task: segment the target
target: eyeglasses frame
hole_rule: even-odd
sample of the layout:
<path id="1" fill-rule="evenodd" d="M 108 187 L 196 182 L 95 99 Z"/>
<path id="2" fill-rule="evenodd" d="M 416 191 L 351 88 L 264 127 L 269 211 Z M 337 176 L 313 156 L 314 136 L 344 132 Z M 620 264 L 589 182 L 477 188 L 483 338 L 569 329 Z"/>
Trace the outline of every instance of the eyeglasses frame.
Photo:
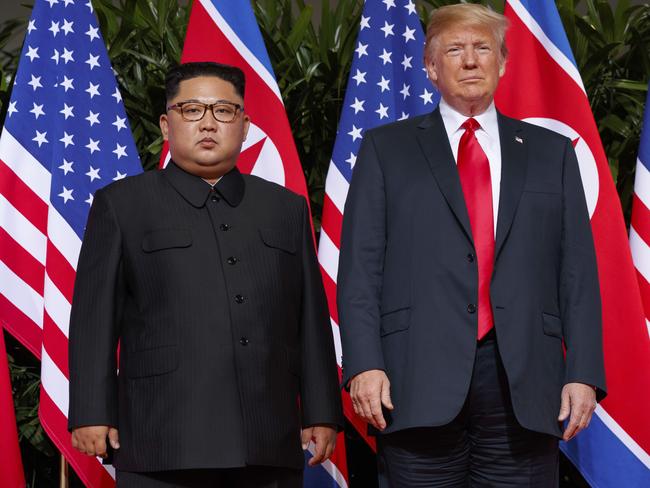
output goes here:
<path id="1" fill-rule="evenodd" d="M 208 110 L 210 110 L 214 118 L 219 122 L 229 124 L 235 121 L 239 113 L 244 111 L 244 106 L 227 100 L 219 100 L 211 104 L 204 103 L 197 101 L 189 100 L 175 103 L 166 107 L 166 111 L 174 109 L 178 109 L 183 120 L 189 122 L 197 122 L 203 119 Z M 203 114 L 198 120 L 190 120 L 185 117 L 182 110 L 182 106 L 187 104 L 194 104 L 201 105 L 205 108 Z M 235 114 L 232 120 L 226 122 L 219 119 L 217 117 L 214 113 L 213 108 L 218 105 L 229 105 L 235 107 Z"/>

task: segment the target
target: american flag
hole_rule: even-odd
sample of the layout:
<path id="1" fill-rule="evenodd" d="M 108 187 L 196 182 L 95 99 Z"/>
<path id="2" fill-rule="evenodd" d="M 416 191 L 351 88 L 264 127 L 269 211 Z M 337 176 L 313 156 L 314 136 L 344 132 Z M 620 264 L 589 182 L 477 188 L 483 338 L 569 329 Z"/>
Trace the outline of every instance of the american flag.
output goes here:
<path id="1" fill-rule="evenodd" d="M 112 469 L 72 449 L 67 429 L 68 399 L 68 322 L 77 262 L 87 216 L 95 191 L 108 183 L 142 171 L 119 91 L 91 3 L 80 0 L 36 0 L 29 23 L 0 142 L 0 322 L 41 360 L 41 397 L 39 414 L 43 427 L 88 487 L 113 486 Z"/>
<path id="2" fill-rule="evenodd" d="M 505 13 L 511 23 L 506 38 L 509 53 L 508 66 L 495 97 L 497 107 L 507 115 L 549 128 L 572 139 L 577 155 L 590 218 L 597 259 L 602 302 L 603 344 L 608 395 L 597 407 L 588 428 L 572 441 L 561 444 L 561 448 L 593 487 L 650 486 L 650 424 L 647 420 L 647 406 L 650 402 L 650 341 L 635 271 L 630 253 L 620 202 L 580 74 L 555 4 L 552 0 L 506 0 Z M 637 266 L 643 261 L 642 255 L 647 253 L 647 244 L 641 246 L 633 233 L 630 239 L 633 248 L 638 244 Z M 639 215 L 637 231 L 647 239 Z M 637 187 L 640 188 L 643 171 L 637 170 Z"/>
<path id="3" fill-rule="evenodd" d="M 360 28 L 337 135 L 326 181 L 321 230 L 318 255 L 328 300 L 339 368 L 341 367 L 341 345 L 338 327 L 338 314 L 336 304 L 336 284 L 344 207 L 358 151 L 365 131 L 379 125 L 430 112 L 437 106 L 439 95 L 428 79 L 423 64 L 424 35 L 414 2 L 410 0 L 366 0 L 360 22 Z M 348 419 L 374 450 L 374 439 L 367 436 L 367 425 L 354 413 L 348 393 L 343 393 L 344 411 Z"/>

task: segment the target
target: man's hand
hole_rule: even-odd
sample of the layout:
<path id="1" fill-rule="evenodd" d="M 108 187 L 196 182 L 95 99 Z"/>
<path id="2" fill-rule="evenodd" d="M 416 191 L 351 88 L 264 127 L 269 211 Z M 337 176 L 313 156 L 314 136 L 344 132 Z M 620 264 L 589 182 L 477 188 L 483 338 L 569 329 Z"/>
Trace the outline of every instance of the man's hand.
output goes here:
<path id="1" fill-rule="evenodd" d="M 578 383 L 569 383 L 563 386 L 561 394 L 561 406 L 558 419 L 561 423 L 568 418 L 570 413 L 570 420 L 564 431 L 563 438 L 564 442 L 570 440 L 589 425 L 592 415 L 596 407 L 596 394 L 594 388 L 589 385 Z"/>
<path id="2" fill-rule="evenodd" d="M 314 441 L 314 448 L 313 457 L 308 461 L 309 466 L 314 466 L 323 462 L 331 456 L 335 449 L 337 432 L 335 428 L 323 425 L 310 427 L 303 429 L 301 435 L 302 447 L 304 451 L 308 448 L 310 441 Z"/>
<path id="3" fill-rule="evenodd" d="M 350 393 L 355 413 L 377 429 L 383 431 L 386 427 L 386 423 L 382 411 L 382 405 L 389 410 L 394 409 L 390 396 L 390 382 L 387 376 L 383 370 L 368 370 L 353 377 L 350 383 Z"/>
<path id="4" fill-rule="evenodd" d="M 85 426 L 74 429 L 72 433 L 72 446 L 85 454 L 93 456 L 99 456 L 103 458 L 107 457 L 106 437 L 108 436 L 110 444 L 113 449 L 119 449 L 119 438 L 117 429 L 107 426 Z"/>

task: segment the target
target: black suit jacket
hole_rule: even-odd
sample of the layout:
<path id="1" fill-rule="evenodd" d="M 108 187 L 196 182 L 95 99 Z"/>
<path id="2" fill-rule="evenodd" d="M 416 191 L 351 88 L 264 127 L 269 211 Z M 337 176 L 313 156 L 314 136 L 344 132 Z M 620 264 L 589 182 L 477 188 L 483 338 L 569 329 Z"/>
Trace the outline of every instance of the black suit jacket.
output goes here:
<path id="1" fill-rule="evenodd" d="M 149 172 L 110 185 L 95 194 L 79 259 L 70 326 L 70 394 L 69 429 L 86 425 L 109 425 L 118 427 L 121 447 L 114 455 L 117 469 L 136 471 L 240 466 L 244 464 L 303 467 L 299 428 L 320 423 L 342 425 L 337 372 L 326 301 L 314 249 L 308 209 L 304 199 L 281 187 L 253 176 L 242 176 L 235 168 L 217 183 L 214 191 L 202 180 L 171 164 L 165 170 Z M 119 376 L 116 372 L 116 350 L 119 341 Z"/>
<path id="2" fill-rule="evenodd" d="M 386 370 L 390 381 L 394 407 L 385 433 L 412 427 L 444 425 L 454 419 L 464 403 L 470 382 L 476 349 L 478 278 L 470 225 L 457 169 L 439 110 L 431 114 L 367 131 L 358 156 L 345 210 L 338 280 L 338 302 L 343 347 L 344 383 L 358 373 L 372 369 Z M 560 436 L 558 420 L 561 386 L 572 381 L 598 386 L 598 398 L 604 395 L 605 384 L 601 338 L 601 312 L 596 261 L 589 220 L 575 153 L 570 140 L 555 133 L 499 114 L 498 119 L 502 159 L 501 183 L 495 249 L 495 264 L 490 288 L 498 345 L 508 377 L 516 417 L 525 428 Z"/>

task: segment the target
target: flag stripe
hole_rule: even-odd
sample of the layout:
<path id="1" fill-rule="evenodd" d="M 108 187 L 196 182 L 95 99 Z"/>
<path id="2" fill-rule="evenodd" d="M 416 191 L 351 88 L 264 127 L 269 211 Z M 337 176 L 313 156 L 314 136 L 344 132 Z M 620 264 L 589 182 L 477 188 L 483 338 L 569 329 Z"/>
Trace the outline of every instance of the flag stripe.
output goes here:
<path id="1" fill-rule="evenodd" d="M 650 208 L 650 171 L 643 159 L 637 158 L 637 162 L 635 176 L 634 190 L 636 197 L 642 201 L 646 208 Z M 648 164 L 650 164 L 650 158 Z"/>
<path id="2" fill-rule="evenodd" d="M 4 228 L 0 227 L 0 261 L 38 294 L 43 294 L 43 282 L 45 269 L 43 265 L 39 262 L 21 246 L 8 234 Z"/>
<path id="3" fill-rule="evenodd" d="M 5 295 L 2 288 L 2 277 L 0 272 L 0 319 L 4 328 L 22 343 L 27 349 L 39 359 L 41 358 L 42 338 L 42 329 L 10 301 Z M 0 262 L 0 269 L 3 267 Z"/>
<path id="4" fill-rule="evenodd" d="M 44 296 L 45 300 L 45 310 L 52 320 L 65 336 L 68 337 L 68 329 L 71 305 L 52 281 L 49 276 L 49 268 L 45 278 Z"/>
<path id="5" fill-rule="evenodd" d="M 48 356 L 57 367 L 57 368 L 66 379 L 69 380 L 68 346 L 68 338 L 51 317 L 47 311 L 44 314 L 44 330 L 48 331 L 43 336 L 43 345 L 44 349 L 48 354 Z"/>
<path id="6" fill-rule="evenodd" d="M 43 297 L 37 292 L 30 287 L 18 276 L 9 269 L 4 262 L 0 262 L 0 292 L 34 323 L 42 329 Z"/>
<path id="7" fill-rule="evenodd" d="M 343 216 L 330 198 L 330 196 L 326 193 L 323 200 L 322 226 L 328 230 L 328 235 L 331 241 L 338 247 L 340 247 Z"/>
<path id="8" fill-rule="evenodd" d="M 647 245 L 636 232 L 634 228 L 630 228 L 630 232 L 629 237 L 631 250 L 635 266 L 638 272 L 644 277 L 646 281 L 650 281 L 650 249 Z"/>
<path id="9" fill-rule="evenodd" d="M 338 313 L 336 301 L 336 295 L 337 291 L 336 284 L 329 276 L 322 267 L 322 264 L 320 267 L 327 300 L 328 302 L 329 310 L 331 318 L 334 322 L 338 323 Z"/>
<path id="10" fill-rule="evenodd" d="M 50 241 L 48 241 L 47 254 L 47 260 L 48 278 L 52 281 L 68 302 L 72 302 L 75 276 L 75 270 L 60 252 L 58 248 Z"/>
<path id="11" fill-rule="evenodd" d="M 34 226 L 44 233 L 46 229 L 47 215 L 47 204 L 41 201 L 28 185 L 15 174 L 10 167 L 0 160 L 0 194 L 4 196 L 18 212 L 22 213 Z"/>
<path id="12" fill-rule="evenodd" d="M 0 160 L 6 164 L 34 193 L 39 199 L 47 205 L 50 194 L 51 175 L 13 136 L 10 131 L 5 127 L 2 132 L 2 136 L 0 139 Z M 33 205 L 39 205 L 39 201 L 35 200 Z"/>
<path id="13" fill-rule="evenodd" d="M 4 195 L 0 195 L 0 224 L 11 237 L 31 254 L 35 259 L 44 264 L 45 262 L 46 242 L 46 238 L 43 232 L 38 228 L 24 215 L 19 211 L 6 199 Z"/>

